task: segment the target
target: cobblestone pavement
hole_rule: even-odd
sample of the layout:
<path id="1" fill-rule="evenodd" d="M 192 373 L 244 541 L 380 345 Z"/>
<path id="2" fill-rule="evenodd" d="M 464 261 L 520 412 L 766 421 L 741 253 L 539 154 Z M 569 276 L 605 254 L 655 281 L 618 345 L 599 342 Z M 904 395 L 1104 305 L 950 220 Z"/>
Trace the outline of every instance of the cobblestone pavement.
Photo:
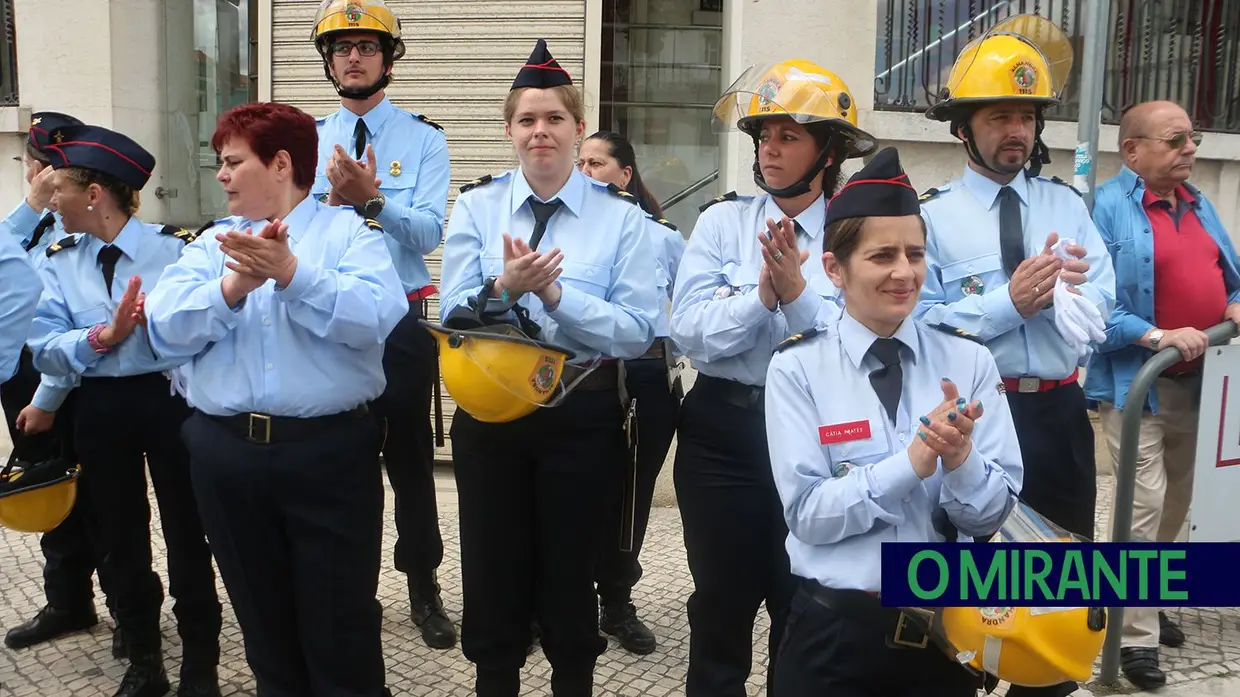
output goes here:
<path id="1" fill-rule="evenodd" d="M 653 511 L 643 564 L 647 573 L 635 591 L 642 615 L 661 639 L 659 650 L 648 658 L 629 655 L 612 641 L 597 670 L 597 695 L 650 696 L 682 695 L 688 643 L 685 603 L 692 586 L 684 556 L 678 511 L 664 508 Z M 0 653 L 0 695 L 55 697 L 108 697 L 114 692 L 125 667 L 110 655 L 110 620 L 106 619 L 91 632 L 74 635 L 35 648 Z M 384 635 L 389 683 L 397 696 L 463 697 L 472 693 L 472 667 L 458 649 L 437 652 L 426 647 L 407 618 L 408 608 L 403 580 L 392 567 L 390 542 L 395 534 L 389 514 L 380 596 L 384 609 Z M 1235 610 L 1187 610 L 1173 612 L 1188 636 L 1188 643 L 1181 649 L 1163 649 L 1162 657 L 1172 683 L 1185 683 L 1212 675 L 1240 674 L 1240 614 Z M 36 537 L 4 531 L 0 533 L 0 582 L 5 590 L 0 601 L 0 625 L 7 629 L 32 616 L 44 602 L 41 587 L 42 560 Z M 450 617 L 459 624 L 461 603 L 455 492 L 450 472 L 439 472 L 439 495 L 446 554 L 440 573 Z M 245 660 L 240 632 L 226 603 L 220 675 L 225 695 L 253 695 L 255 687 Z M 523 695 L 549 695 L 550 668 L 540 650 L 527 661 Z M 767 619 L 760 613 L 755 639 L 755 672 L 749 683 L 749 695 L 764 695 Z M 164 605 L 163 623 L 167 664 L 173 678 L 179 665 L 180 647 L 169 602 Z M 1099 477 L 1100 531 L 1108 527 L 1113 478 Z M 154 540 L 159 571 L 165 573 L 164 545 L 157 531 Z M 101 616 L 106 617 L 101 596 L 97 601 Z M 1120 691 L 1133 691 L 1125 682 Z"/>

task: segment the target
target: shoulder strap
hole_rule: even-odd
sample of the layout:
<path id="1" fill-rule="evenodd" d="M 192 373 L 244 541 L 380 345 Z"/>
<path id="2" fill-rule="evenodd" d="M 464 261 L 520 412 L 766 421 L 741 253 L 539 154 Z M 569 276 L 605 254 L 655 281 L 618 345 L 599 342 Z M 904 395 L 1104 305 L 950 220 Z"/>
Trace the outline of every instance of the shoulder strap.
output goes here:
<path id="1" fill-rule="evenodd" d="M 732 191 L 715 198 L 703 204 L 699 208 L 699 212 L 705 212 L 710 207 L 718 203 L 725 201 L 733 201 L 737 199 L 737 192 Z"/>
<path id="2" fill-rule="evenodd" d="M 55 254 L 67 249 L 77 246 L 79 239 L 79 235 L 71 235 L 49 246 L 46 252 L 46 256 L 50 258 Z"/>
<path id="3" fill-rule="evenodd" d="M 1079 196 L 1083 198 L 1082 192 L 1078 190 L 1075 186 L 1069 183 L 1057 176 L 1052 176 L 1049 180 L 1053 183 L 1065 186 L 1070 189 Z"/>
<path id="4" fill-rule="evenodd" d="M 160 230 L 160 234 L 169 235 L 177 238 L 187 245 L 192 242 L 198 237 L 198 232 L 191 232 L 185 229 L 170 225 L 164 225 Z"/>
<path id="5" fill-rule="evenodd" d="M 819 328 L 812 328 L 806 331 L 792 335 L 778 344 L 774 350 L 774 353 L 778 353 L 786 349 L 803 341 L 814 337 L 822 332 Z"/>
<path id="6" fill-rule="evenodd" d="M 464 193 L 476 188 L 490 183 L 493 179 L 493 175 L 487 174 L 473 181 L 463 185 L 460 188 L 460 193 Z"/>
<path id="7" fill-rule="evenodd" d="M 25 245 L 24 249 L 28 252 L 38 245 L 41 239 L 47 231 L 53 227 L 55 223 L 55 218 L 53 213 L 49 212 L 42 218 L 33 231 L 30 241 Z"/>
<path id="8" fill-rule="evenodd" d="M 937 323 L 927 325 L 931 328 L 956 337 L 971 341 L 980 345 L 985 345 L 980 336 L 962 329 L 943 323 Z"/>
<path id="9" fill-rule="evenodd" d="M 638 205 L 638 199 L 632 194 L 613 183 L 608 183 L 606 186 L 607 190 L 613 194 L 635 205 Z"/>
<path id="10" fill-rule="evenodd" d="M 674 231 L 678 231 L 678 227 L 670 221 L 665 218 L 652 218 L 654 221 Z"/>
<path id="11" fill-rule="evenodd" d="M 414 117 L 420 121 L 442 132 L 444 129 L 441 125 L 431 120 L 425 116 L 421 114 L 414 114 Z"/>

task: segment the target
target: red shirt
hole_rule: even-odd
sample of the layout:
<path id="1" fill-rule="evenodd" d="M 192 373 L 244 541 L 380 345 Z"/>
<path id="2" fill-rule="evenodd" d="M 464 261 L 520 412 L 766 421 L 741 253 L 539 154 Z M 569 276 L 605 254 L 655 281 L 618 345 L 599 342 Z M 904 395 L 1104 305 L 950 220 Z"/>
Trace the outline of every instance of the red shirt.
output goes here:
<path id="1" fill-rule="evenodd" d="M 1188 327 L 1204 330 L 1221 322 L 1227 305 L 1227 294 L 1220 262 L 1220 248 L 1205 230 L 1191 205 L 1195 199 L 1183 185 L 1175 189 L 1177 201 L 1176 209 L 1146 188 L 1143 204 L 1151 225 L 1154 243 L 1154 316 L 1156 325 L 1164 329 Z M 1201 368 L 1201 359 L 1191 362 L 1181 362 L 1167 370 L 1165 374 L 1189 372 Z"/>

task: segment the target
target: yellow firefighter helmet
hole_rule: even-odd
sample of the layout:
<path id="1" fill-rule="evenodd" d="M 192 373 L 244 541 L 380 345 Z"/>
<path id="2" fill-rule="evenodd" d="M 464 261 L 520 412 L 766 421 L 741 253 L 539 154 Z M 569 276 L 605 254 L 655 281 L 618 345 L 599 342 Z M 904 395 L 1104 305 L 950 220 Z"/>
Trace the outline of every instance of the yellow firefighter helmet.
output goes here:
<path id="1" fill-rule="evenodd" d="M 941 620 L 944 632 L 954 648 L 970 659 L 966 662 L 974 668 L 1016 685 L 1032 687 L 1050 686 L 1067 681 L 1085 682 L 1091 677 L 1093 664 L 1100 652 L 1105 638 L 1106 613 L 1103 608 L 951 607 L 942 609 Z"/>
<path id="2" fill-rule="evenodd" d="M 941 121 L 952 120 L 956 107 L 1000 101 L 1029 101 L 1041 105 L 1058 104 L 1073 62 L 1073 48 L 1063 31 L 1051 21 L 1036 15 L 1025 14 L 1013 16 L 994 26 L 984 35 L 966 45 L 954 63 L 946 85 L 939 95 L 939 100 L 926 111 L 927 117 Z"/>
<path id="3" fill-rule="evenodd" d="M 830 125 L 845 137 L 848 157 L 859 157 L 874 151 L 875 138 L 858 127 L 856 103 L 845 82 L 836 74 L 808 60 L 792 59 L 779 62 L 751 66 L 727 89 L 714 106 L 712 122 L 717 132 L 736 128 L 756 138 L 761 129 L 761 120 L 774 117 L 789 117 L 799 124 L 824 123 Z"/>
<path id="4" fill-rule="evenodd" d="M 68 516 L 76 502 L 77 480 L 80 474 L 80 468 L 59 457 L 32 465 L 10 458 L 9 462 L 0 473 L 0 526 L 21 532 L 45 533 L 57 527 Z"/>
<path id="5" fill-rule="evenodd" d="M 419 321 L 438 342 L 440 371 L 446 389 L 457 405 L 475 419 L 488 423 L 505 423 L 524 417 L 549 402 L 560 385 L 565 363 L 575 356 L 572 351 L 530 338 L 515 326 L 508 324 L 494 324 L 474 329 L 455 329 L 423 320 Z"/>
<path id="6" fill-rule="evenodd" d="M 401 35 L 400 21 L 386 5 L 384 0 L 323 0 L 315 17 L 312 32 L 312 39 L 322 54 L 325 50 L 326 39 L 335 33 L 354 31 L 368 31 L 387 36 L 394 44 L 394 59 L 400 59 L 406 51 Z"/>

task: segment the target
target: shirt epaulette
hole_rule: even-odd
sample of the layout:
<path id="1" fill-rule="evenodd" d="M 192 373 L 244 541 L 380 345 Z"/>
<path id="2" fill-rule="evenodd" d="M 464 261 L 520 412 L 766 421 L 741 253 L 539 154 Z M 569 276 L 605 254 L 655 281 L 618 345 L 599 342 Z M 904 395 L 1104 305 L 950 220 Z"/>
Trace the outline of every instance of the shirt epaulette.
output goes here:
<path id="1" fill-rule="evenodd" d="M 473 181 L 463 185 L 460 188 L 460 193 L 464 193 L 478 187 L 483 186 L 493 181 L 493 175 L 487 174 Z"/>
<path id="2" fill-rule="evenodd" d="M 442 132 L 445 130 L 441 125 L 421 114 L 413 114 L 414 117 L 420 121 Z"/>
<path id="3" fill-rule="evenodd" d="M 50 257 L 59 252 L 77 246 L 80 236 L 78 235 L 72 235 L 64 238 L 48 247 L 45 256 Z"/>
<path id="4" fill-rule="evenodd" d="M 735 191 L 732 191 L 715 198 L 703 204 L 699 208 L 699 212 L 705 212 L 710 207 L 718 203 L 725 201 L 735 201 L 739 197 Z"/>
<path id="5" fill-rule="evenodd" d="M 1064 180 L 1057 176 L 1053 176 L 1048 179 L 1041 177 L 1038 178 L 1057 184 L 1064 186 L 1070 189 L 1079 196 L 1083 198 L 1083 194 L 1072 184 Z"/>
<path id="6" fill-rule="evenodd" d="M 919 202 L 924 203 L 931 200 L 950 189 L 949 185 L 945 185 L 941 188 L 929 188 L 919 196 Z"/>
<path id="7" fill-rule="evenodd" d="M 186 229 L 170 225 L 163 225 L 160 230 L 160 234 L 172 236 L 180 240 L 187 245 L 192 242 L 198 237 L 198 232 L 191 232 Z"/>
<path id="8" fill-rule="evenodd" d="M 220 221 L 214 220 L 210 220 L 204 224 L 198 229 L 194 235 L 195 239 L 200 236 L 206 231 L 216 225 Z"/>
<path id="9" fill-rule="evenodd" d="M 613 183 L 607 183 L 606 187 L 608 191 L 633 204 L 638 206 L 638 199 L 632 194 Z"/>
<path id="10" fill-rule="evenodd" d="M 382 233 L 384 230 L 383 226 L 376 220 L 369 218 L 365 218 L 364 221 L 366 226 L 371 229 Z"/>
<path id="11" fill-rule="evenodd" d="M 810 328 L 812 329 L 792 335 L 778 344 L 774 350 L 774 353 L 778 353 L 794 345 L 803 341 L 814 337 L 823 332 L 818 328 Z"/>
<path id="12" fill-rule="evenodd" d="M 971 341 L 980 345 L 985 345 L 980 336 L 962 329 L 943 323 L 937 323 L 928 325 L 931 328 L 956 337 Z"/>
<path id="13" fill-rule="evenodd" d="M 674 231 L 678 231 L 678 227 L 670 221 L 665 218 L 652 218 L 654 221 Z"/>

